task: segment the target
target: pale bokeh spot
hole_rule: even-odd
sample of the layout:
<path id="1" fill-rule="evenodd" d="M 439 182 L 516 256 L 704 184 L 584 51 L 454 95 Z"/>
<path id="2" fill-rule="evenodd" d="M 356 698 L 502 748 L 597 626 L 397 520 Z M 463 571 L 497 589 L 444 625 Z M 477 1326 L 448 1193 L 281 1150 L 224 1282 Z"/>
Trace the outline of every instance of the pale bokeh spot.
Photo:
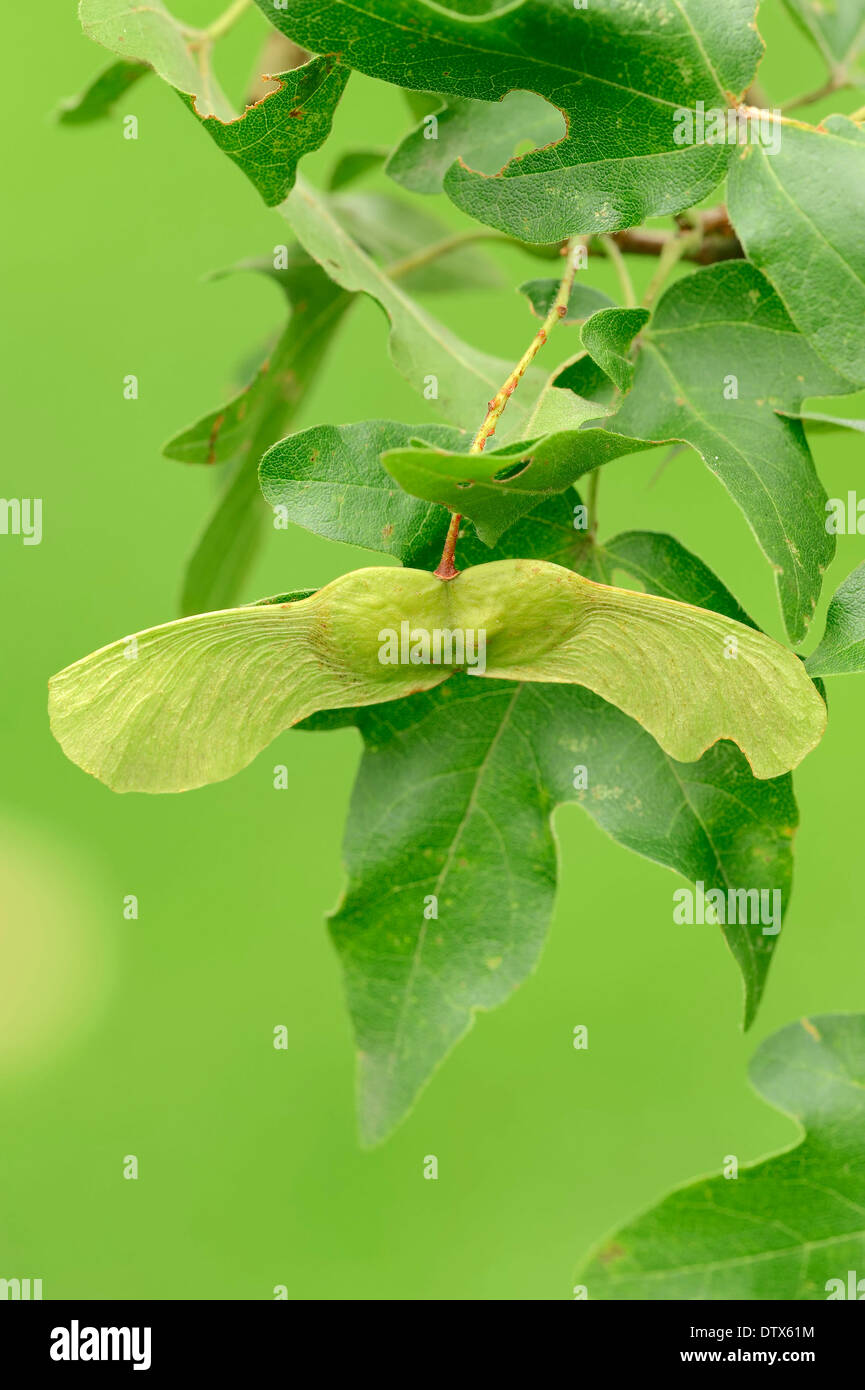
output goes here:
<path id="1" fill-rule="evenodd" d="M 97 1022 L 113 972 L 112 940 L 105 924 L 105 907 L 96 888 L 98 867 L 78 862 L 71 852 L 43 829 L 11 821 L 8 811 L 0 816 L 0 1074 L 12 1074 L 52 1062 L 69 1041 Z M 88 869 L 92 871 L 93 887 L 87 882 Z"/>

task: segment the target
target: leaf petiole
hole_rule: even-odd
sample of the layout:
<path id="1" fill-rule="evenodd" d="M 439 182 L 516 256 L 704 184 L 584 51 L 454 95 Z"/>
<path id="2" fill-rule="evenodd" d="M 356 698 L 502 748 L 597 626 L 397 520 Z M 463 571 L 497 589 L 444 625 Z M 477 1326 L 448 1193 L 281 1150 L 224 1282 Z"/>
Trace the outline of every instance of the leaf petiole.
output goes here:
<path id="1" fill-rule="evenodd" d="M 676 265 L 687 254 L 697 249 L 702 241 L 702 229 L 698 227 L 672 239 L 665 244 L 660 254 L 657 269 L 648 286 L 642 300 L 642 307 L 650 309 Z"/>
<path id="2" fill-rule="evenodd" d="M 233 0 L 232 4 L 215 20 L 201 32 L 201 40 L 212 44 L 225 35 L 234 25 L 246 10 L 250 7 L 252 0 Z"/>
<path id="3" fill-rule="evenodd" d="M 606 251 L 607 255 L 613 263 L 619 283 L 622 294 L 624 306 L 628 308 L 636 307 L 637 301 L 633 285 L 622 250 L 618 244 L 612 237 L 604 235 L 600 239 Z"/>
<path id="4" fill-rule="evenodd" d="M 487 229 L 479 229 L 466 232 L 461 232 L 440 240 L 398 260 L 385 267 L 386 273 L 393 278 L 398 278 L 427 265 L 461 247 L 479 241 L 502 241 L 520 245 L 507 234 Z"/>

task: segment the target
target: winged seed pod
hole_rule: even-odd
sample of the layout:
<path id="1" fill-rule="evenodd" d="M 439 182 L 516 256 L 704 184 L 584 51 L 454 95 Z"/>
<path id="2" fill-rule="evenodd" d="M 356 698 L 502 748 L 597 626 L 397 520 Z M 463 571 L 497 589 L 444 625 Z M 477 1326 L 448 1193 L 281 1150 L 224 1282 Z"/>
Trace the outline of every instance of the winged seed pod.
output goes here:
<path id="1" fill-rule="evenodd" d="M 632 716 L 677 760 L 693 761 L 720 738 L 737 742 L 758 778 L 775 777 L 795 767 L 822 736 L 826 718 L 824 705 L 798 659 L 767 636 L 713 612 L 659 597 L 601 585 L 552 563 L 507 560 L 473 567 L 446 584 L 426 571 L 375 567 L 346 574 L 308 598 L 289 603 L 237 608 L 174 621 L 107 646 L 60 672 L 50 683 L 51 728 L 69 758 L 117 791 L 177 792 L 227 778 L 246 766 L 277 734 L 317 711 L 374 704 L 431 689 L 462 667 L 475 676 L 584 685 Z M 437 661 L 421 638 L 438 633 L 480 634 L 485 661 L 456 662 L 453 648 Z M 412 651 L 387 657 L 388 633 L 410 635 Z M 725 658 L 725 643 L 733 633 L 739 647 L 736 661 Z"/>

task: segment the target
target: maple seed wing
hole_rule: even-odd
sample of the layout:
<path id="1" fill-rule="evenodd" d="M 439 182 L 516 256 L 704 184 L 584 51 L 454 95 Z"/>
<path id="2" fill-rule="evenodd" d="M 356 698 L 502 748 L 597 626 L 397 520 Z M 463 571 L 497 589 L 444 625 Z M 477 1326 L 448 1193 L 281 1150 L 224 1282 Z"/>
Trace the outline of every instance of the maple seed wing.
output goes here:
<path id="1" fill-rule="evenodd" d="M 691 762 L 721 738 L 737 742 L 758 777 L 775 777 L 795 766 L 820 739 L 825 723 L 825 707 L 798 659 L 766 636 L 721 615 L 663 598 L 595 584 L 557 565 L 533 561 L 507 560 L 474 567 L 447 584 L 422 570 L 374 568 L 348 573 L 303 601 L 227 610 L 180 620 L 113 643 L 61 672 L 50 684 L 51 729 L 70 758 L 118 791 L 180 791 L 227 778 L 247 765 L 279 732 L 316 711 L 371 704 L 430 689 L 463 665 L 476 676 L 585 685 L 639 721 L 674 758 Z M 443 633 L 462 634 L 445 648 L 433 639 Z"/>

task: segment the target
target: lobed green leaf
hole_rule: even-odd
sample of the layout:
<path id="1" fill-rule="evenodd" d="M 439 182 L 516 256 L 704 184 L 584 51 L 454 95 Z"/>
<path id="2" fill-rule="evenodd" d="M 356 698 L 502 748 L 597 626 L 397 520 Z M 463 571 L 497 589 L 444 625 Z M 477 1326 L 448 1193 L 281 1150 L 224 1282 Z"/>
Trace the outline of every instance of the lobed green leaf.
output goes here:
<path id="1" fill-rule="evenodd" d="M 823 359 L 852 382 L 865 383 L 865 336 L 861 330 L 865 311 L 865 241 L 860 232 L 865 219 L 865 130 L 844 116 L 830 116 L 815 129 L 788 120 L 781 124 L 778 149 L 749 144 L 730 166 L 728 202 L 731 219 L 750 260 L 762 270 L 774 286 L 791 319 Z"/>
<path id="2" fill-rule="evenodd" d="M 453 163 L 444 178 L 445 191 L 457 205 L 477 219 L 527 241 L 551 242 L 576 233 L 608 231 L 638 224 L 649 216 L 682 210 L 695 204 L 723 178 L 735 146 L 675 143 L 675 111 L 702 100 L 707 108 L 725 107 L 752 82 L 763 47 L 755 26 L 755 0 L 688 0 L 611 0 L 576 12 L 571 0 L 523 0 L 500 11 L 463 15 L 424 0 L 295 0 L 287 10 L 274 10 L 269 0 L 256 1 L 280 31 L 315 52 L 340 52 L 358 70 L 406 88 L 440 92 L 453 97 L 497 103 L 514 90 L 537 93 L 564 114 L 568 132 L 563 139 L 510 161 L 494 176 Z"/>
<path id="3" fill-rule="evenodd" d="M 226 121 L 214 113 L 202 114 L 196 95 L 181 94 L 185 103 L 194 114 L 200 116 L 205 129 L 217 145 L 249 177 L 267 206 L 279 205 L 294 186 L 298 162 L 301 157 L 319 148 L 329 136 L 334 111 L 348 80 L 349 70 L 334 55 L 314 58 L 301 67 L 273 76 L 280 86 L 248 107 L 241 116 Z"/>
<path id="4" fill-rule="evenodd" d="M 402 1117 L 436 1066 L 471 1025 L 475 1011 L 501 1002 L 535 965 L 551 917 L 557 868 L 551 817 L 555 805 L 575 800 L 617 843 L 725 895 L 742 887 L 779 893 L 783 914 L 788 907 L 792 874 L 792 838 L 798 819 L 790 776 L 758 781 L 735 745 L 721 741 L 691 765 L 675 761 L 630 717 L 580 686 L 473 682 L 461 673 L 429 692 L 376 707 L 317 715 L 298 727 L 318 730 L 357 724 L 366 748 L 352 800 L 344 846 L 349 885 L 330 928 L 344 966 L 358 1049 L 360 1126 L 365 1143 L 378 1142 Z M 737 620 L 751 621 L 712 572 L 671 537 L 631 532 L 606 544 L 610 566 L 636 573 L 648 591 L 706 605 Z M 495 557 L 533 553 L 591 572 L 602 568 L 597 545 L 574 528 L 574 493 L 558 494 L 512 527 Z M 778 937 L 756 925 L 730 923 L 720 928 L 745 981 L 745 1026 L 753 1021 Z M 467 536 L 459 548 L 463 557 L 481 544 Z M 428 917 L 429 893 L 438 898 L 438 917 Z M 579 790 L 574 773 L 583 768 L 588 784 Z"/>
<path id="5" fill-rule="evenodd" d="M 378 265 L 341 224 L 337 214 L 322 197 L 300 180 L 281 208 L 302 245 L 336 282 L 348 290 L 366 293 L 379 303 L 391 323 L 390 349 L 395 365 L 413 388 L 432 401 L 445 420 L 462 428 L 484 418 L 489 400 L 510 372 L 512 364 L 472 348 L 426 312 L 386 270 Z M 518 431 L 545 384 L 543 373 L 530 368 L 508 411 L 511 430 Z"/>
<path id="6" fill-rule="evenodd" d="M 211 72 L 206 46 L 196 42 L 196 33 L 176 19 L 160 0 L 150 0 L 146 7 L 133 0 L 79 0 L 79 17 L 84 33 L 128 63 L 135 61 L 150 65 L 161 78 L 181 92 L 196 97 L 196 112 L 201 116 L 213 115 L 224 122 L 234 118 L 234 110 Z"/>
<path id="7" fill-rule="evenodd" d="M 277 442 L 262 458 L 259 471 L 262 494 L 271 506 L 284 506 L 291 521 L 327 538 L 393 555 L 409 566 L 442 545 L 450 518 L 442 507 L 420 501 L 396 487 L 379 462 L 380 453 L 409 443 L 421 429 L 433 440 L 456 448 L 468 446 L 469 437 L 447 425 L 408 426 L 390 421 L 370 421 L 341 426 L 315 426 Z"/>
<path id="8" fill-rule="evenodd" d="M 753 1087 L 769 1104 L 796 1119 L 804 1135 L 798 1145 L 749 1166 L 740 1166 L 735 1181 L 717 1174 L 683 1187 L 606 1239 L 577 1275 L 591 1299 L 638 1300 L 824 1300 L 828 1297 L 861 1297 L 856 1288 L 849 1293 L 848 1270 L 861 1271 L 865 1257 L 865 1151 L 861 1142 L 865 1116 L 865 1015 L 826 1015 L 801 1019 L 769 1037 L 756 1052 L 749 1071 Z"/>
<path id="9" fill-rule="evenodd" d="M 410 192 L 429 194 L 442 192 L 448 169 L 458 160 L 484 174 L 495 174 L 528 143 L 537 146 L 557 143 L 566 134 L 562 113 L 529 91 L 510 91 L 496 104 L 461 98 L 448 99 L 434 114 L 435 125 L 426 118 L 395 147 L 386 164 L 386 173 Z"/>
<path id="10" fill-rule="evenodd" d="M 740 506 L 775 572 L 784 621 L 792 641 L 801 641 L 813 615 L 825 570 L 834 552 L 834 540 L 824 526 L 826 495 L 816 473 L 801 424 L 777 412 L 798 410 L 804 396 L 848 393 L 853 387 L 814 352 L 761 272 L 747 262 L 733 261 L 703 269 L 674 283 L 661 298 L 650 324 L 642 331 L 633 387 L 605 427 L 624 435 L 659 442 L 682 440 L 694 446 Z"/>

